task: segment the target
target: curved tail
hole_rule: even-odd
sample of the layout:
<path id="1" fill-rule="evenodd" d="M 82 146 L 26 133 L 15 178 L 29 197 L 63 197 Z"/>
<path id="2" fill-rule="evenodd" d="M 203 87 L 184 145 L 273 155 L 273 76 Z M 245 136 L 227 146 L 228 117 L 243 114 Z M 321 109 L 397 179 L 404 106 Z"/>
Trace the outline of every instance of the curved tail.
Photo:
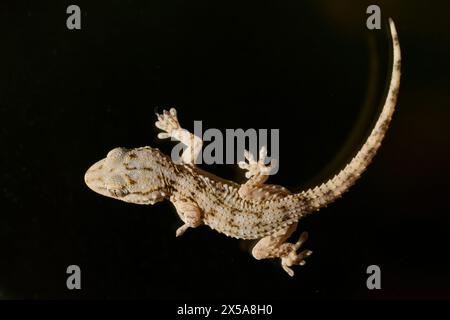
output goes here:
<path id="1" fill-rule="evenodd" d="M 294 195 L 292 197 L 296 197 L 305 202 L 307 210 L 301 214 L 318 210 L 330 203 L 347 191 L 356 181 L 370 163 L 379 148 L 390 123 L 396 104 L 399 90 L 401 73 L 401 50 L 395 25 L 392 19 L 389 19 L 390 28 L 393 46 L 393 65 L 389 91 L 382 111 L 370 135 L 365 143 L 357 154 L 346 167 L 331 179 L 321 185 Z"/>

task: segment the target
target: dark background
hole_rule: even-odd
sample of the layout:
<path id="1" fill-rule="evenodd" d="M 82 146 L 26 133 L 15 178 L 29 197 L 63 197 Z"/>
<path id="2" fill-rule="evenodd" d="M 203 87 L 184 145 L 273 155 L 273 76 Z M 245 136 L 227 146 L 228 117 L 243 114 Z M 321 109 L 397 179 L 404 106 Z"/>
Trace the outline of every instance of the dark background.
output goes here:
<path id="1" fill-rule="evenodd" d="M 52 1 L 3 2 L 0 6 L 0 211 L 0 298 L 75 298 L 246 299 L 351 298 L 355 299 L 450 298 L 449 217 L 450 106 L 448 102 L 450 41 L 447 2 L 411 1 L 302 1 L 294 0 L 260 1 L 122 1 Z M 169 201 L 153 206 L 131 205 L 96 195 L 83 184 L 84 171 L 116 146 L 138 147 L 148 145 L 170 152 L 173 143 L 157 140 L 154 111 L 176 105 L 182 125 L 192 130 L 194 120 L 203 120 L 203 128 L 280 128 L 280 172 L 270 180 L 297 192 L 326 179 L 343 167 L 364 142 L 383 103 L 391 63 L 390 42 L 386 24 L 388 16 L 395 18 L 404 56 L 400 100 L 390 128 L 374 162 L 350 192 L 334 204 L 301 221 L 299 228 L 311 234 L 305 247 L 314 251 L 304 268 L 295 267 L 296 276 L 289 279 L 277 261 L 255 261 L 248 251 L 252 243 L 225 237 L 205 227 L 188 231 L 181 239 L 174 236 L 180 223 Z M 365 26 L 367 5 L 376 3 L 382 7 L 383 30 L 369 31 Z M 82 8 L 82 31 L 69 31 L 66 27 L 66 7 L 74 3 Z M 66 268 L 73 263 L 82 269 L 82 291 L 66 290 Z M 381 266 L 382 290 L 370 291 L 366 288 L 366 267 L 373 264 Z M 243 173 L 236 166 L 216 165 L 202 167 L 229 179 L 244 182 Z"/>

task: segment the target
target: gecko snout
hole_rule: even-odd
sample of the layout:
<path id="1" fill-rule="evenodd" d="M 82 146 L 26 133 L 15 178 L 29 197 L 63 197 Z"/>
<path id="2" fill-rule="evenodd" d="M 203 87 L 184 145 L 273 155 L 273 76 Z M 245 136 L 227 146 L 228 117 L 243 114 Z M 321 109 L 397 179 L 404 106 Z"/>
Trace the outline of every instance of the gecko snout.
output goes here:
<path id="1" fill-rule="evenodd" d="M 86 185 L 92 190 L 103 195 L 105 195 L 107 191 L 105 185 L 103 170 L 105 159 L 102 159 L 90 167 L 86 172 L 84 178 Z"/>

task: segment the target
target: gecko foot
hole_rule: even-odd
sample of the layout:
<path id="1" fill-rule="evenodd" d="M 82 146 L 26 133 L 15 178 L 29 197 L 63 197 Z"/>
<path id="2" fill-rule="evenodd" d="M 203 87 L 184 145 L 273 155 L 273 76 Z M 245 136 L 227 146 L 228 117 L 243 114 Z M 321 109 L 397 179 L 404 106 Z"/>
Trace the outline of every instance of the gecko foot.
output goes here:
<path id="1" fill-rule="evenodd" d="M 162 132 L 158 134 L 158 138 L 163 139 L 169 138 L 172 137 L 172 132 L 177 129 L 180 129 L 180 125 L 177 117 L 177 113 L 175 108 L 171 108 L 170 111 L 165 110 L 164 109 L 162 114 L 160 114 L 156 113 L 158 119 L 159 120 L 155 122 L 156 127 L 166 132 Z"/>
<path id="2" fill-rule="evenodd" d="M 245 174 L 246 178 L 250 179 L 252 177 L 258 175 L 269 175 L 271 171 L 276 165 L 276 160 L 272 160 L 270 164 L 268 165 L 265 164 L 265 160 L 267 156 L 267 149 L 264 145 L 260 150 L 259 157 L 258 161 L 255 160 L 253 154 L 246 150 L 244 152 L 245 159 L 249 162 L 241 161 L 238 163 L 239 167 L 247 171 Z"/>
<path id="3" fill-rule="evenodd" d="M 187 224 L 185 224 L 183 225 L 176 230 L 176 237 L 179 237 L 183 235 L 190 226 Z"/>
<path id="4" fill-rule="evenodd" d="M 294 265 L 298 265 L 302 266 L 306 263 L 305 258 L 312 254 L 312 250 L 304 250 L 297 254 L 297 250 L 301 247 L 308 237 L 308 232 L 303 232 L 300 237 L 298 241 L 294 244 L 289 244 L 290 248 L 289 253 L 285 256 L 281 257 L 281 261 L 282 267 L 291 277 L 294 276 L 294 271 L 290 267 Z"/>

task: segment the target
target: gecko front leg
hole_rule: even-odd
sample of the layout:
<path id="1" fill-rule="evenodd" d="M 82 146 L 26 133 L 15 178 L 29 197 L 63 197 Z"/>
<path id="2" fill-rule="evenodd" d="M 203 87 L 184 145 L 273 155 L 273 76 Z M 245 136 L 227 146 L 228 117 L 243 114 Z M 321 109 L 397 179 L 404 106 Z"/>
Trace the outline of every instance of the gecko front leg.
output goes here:
<path id="1" fill-rule="evenodd" d="M 181 162 L 184 164 L 188 164 L 195 165 L 195 161 L 198 157 L 202 149 L 203 142 L 202 139 L 189 132 L 188 130 L 181 128 L 177 117 L 177 113 L 175 108 L 171 108 L 170 111 L 164 110 L 162 114 L 156 114 L 158 119 L 155 124 L 158 128 L 164 131 L 158 134 L 158 138 L 162 139 L 171 138 L 179 141 L 185 145 L 186 147 L 181 156 Z"/>
<path id="2" fill-rule="evenodd" d="M 170 200 L 174 205 L 180 218 L 184 223 L 183 225 L 176 230 L 176 236 L 178 237 L 184 234 L 185 231 L 189 228 L 195 228 L 203 224 L 202 217 L 202 212 L 198 205 L 192 201 L 185 199 L 181 199 L 173 197 Z"/>

